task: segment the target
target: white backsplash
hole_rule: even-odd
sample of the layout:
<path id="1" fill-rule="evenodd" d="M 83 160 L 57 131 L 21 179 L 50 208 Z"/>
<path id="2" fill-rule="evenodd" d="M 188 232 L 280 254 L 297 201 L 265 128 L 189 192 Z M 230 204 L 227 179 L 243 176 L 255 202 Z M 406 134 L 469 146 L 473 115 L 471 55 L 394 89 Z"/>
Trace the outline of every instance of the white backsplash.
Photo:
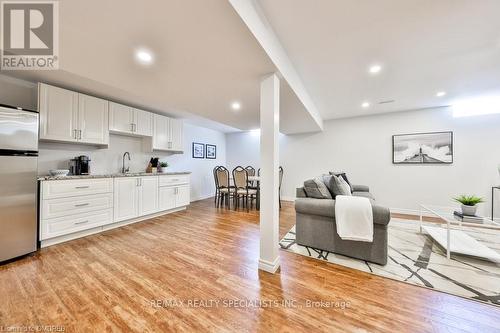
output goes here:
<path id="1" fill-rule="evenodd" d="M 142 138 L 123 136 L 111 134 L 110 139 L 109 148 L 104 149 L 86 145 L 66 144 L 41 142 L 39 146 L 39 162 L 38 171 L 39 175 L 47 175 L 49 170 L 54 169 L 68 169 L 69 160 L 77 156 L 86 155 L 90 157 L 91 161 L 91 174 L 103 174 L 120 172 L 122 167 L 122 157 L 124 153 L 128 151 L 131 155 L 130 168 L 130 172 L 140 172 L 145 170 L 151 157 L 159 157 L 163 160 L 168 160 L 169 153 L 156 152 L 154 153 L 148 153 L 143 149 Z M 130 163 L 127 159 L 126 163 Z"/>

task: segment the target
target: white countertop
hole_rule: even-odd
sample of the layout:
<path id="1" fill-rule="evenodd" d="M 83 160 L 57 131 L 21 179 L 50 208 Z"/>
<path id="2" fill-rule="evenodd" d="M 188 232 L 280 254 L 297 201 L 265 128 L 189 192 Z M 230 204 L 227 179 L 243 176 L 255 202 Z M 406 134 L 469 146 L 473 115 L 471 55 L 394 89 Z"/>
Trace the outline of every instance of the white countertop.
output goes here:
<path id="1" fill-rule="evenodd" d="M 152 173 L 140 172 L 138 173 L 131 172 L 123 174 L 125 173 L 104 174 L 100 175 L 96 174 L 88 175 L 79 175 L 57 176 L 38 176 L 38 180 L 42 181 L 59 180 L 82 179 L 105 178 L 129 177 L 155 176 L 172 175 L 178 175 L 189 174 L 192 172 L 174 172 Z"/>

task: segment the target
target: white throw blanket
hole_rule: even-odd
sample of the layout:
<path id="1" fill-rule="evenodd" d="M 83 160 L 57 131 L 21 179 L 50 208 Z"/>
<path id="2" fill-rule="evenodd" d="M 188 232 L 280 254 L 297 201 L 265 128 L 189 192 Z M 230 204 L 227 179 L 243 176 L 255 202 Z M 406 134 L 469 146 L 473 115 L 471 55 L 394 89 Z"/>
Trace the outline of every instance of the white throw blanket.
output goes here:
<path id="1" fill-rule="evenodd" d="M 337 232 L 341 239 L 368 242 L 373 242 L 373 217 L 372 208 L 369 198 L 350 196 L 337 195 L 335 201 L 335 213 Z"/>

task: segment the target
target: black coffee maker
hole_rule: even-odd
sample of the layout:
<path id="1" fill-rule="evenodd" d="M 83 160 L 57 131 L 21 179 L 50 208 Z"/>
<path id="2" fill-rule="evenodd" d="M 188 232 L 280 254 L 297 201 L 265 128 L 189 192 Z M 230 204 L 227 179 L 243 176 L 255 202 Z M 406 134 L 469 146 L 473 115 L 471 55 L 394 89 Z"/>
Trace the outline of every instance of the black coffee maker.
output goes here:
<path id="1" fill-rule="evenodd" d="M 75 157 L 75 158 L 70 161 L 70 173 L 73 175 L 89 175 L 90 173 L 90 158 L 87 156 L 82 155 L 82 156 Z"/>

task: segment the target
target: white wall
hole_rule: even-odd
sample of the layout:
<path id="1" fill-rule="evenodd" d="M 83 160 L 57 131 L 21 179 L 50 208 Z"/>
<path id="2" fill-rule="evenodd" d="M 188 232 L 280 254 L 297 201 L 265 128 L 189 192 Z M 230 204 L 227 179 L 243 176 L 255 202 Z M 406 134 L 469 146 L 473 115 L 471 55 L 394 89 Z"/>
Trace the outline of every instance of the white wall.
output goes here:
<path id="1" fill-rule="evenodd" d="M 302 185 L 303 181 L 331 170 L 342 170 L 347 172 L 352 183 L 369 185 L 378 202 L 393 209 L 410 212 L 417 209 L 419 203 L 428 203 L 442 205 L 453 205 L 449 197 L 463 193 L 481 195 L 488 201 L 482 208 L 489 215 L 491 200 L 491 186 L 500 184 L 497 167 L 500 163 L 500 115 L 491 115 L 462 118 L 453 118 L 450 108 L 438 108 L 364 117 L 327 121 L 323 132 L 311 134 L 283 135 L 280 141 L 280 160 L 284 170 L 283 197 L 295 197 L 295 188 Z M 392 135 L 421 132 L 445 131 L 451 129 L 454 133 L 454 163 L 450 165 L 392 165 Z M 227 134 L 227 162 L 230 167 L 238 164 L 259 166 L 259 137 L 254 133 L 245 132 Z M 500 208 L 500 201 L 496 201 L 496 206 Z"/>
<path id="2" fill-rule="evenodd" d="M 191 200 L 194 201 L 212 196 L 214 192 L 213 175 L 212 171 L 215 165 L 226 165 L 226 150 L 224 133 L 209 129 L 184 123 L 184 154 L 171 154 L 159 152 L 149 153 L 144 150 L 141 138 L 131 137 L 111 134 L 109 148 L 104 149 L 83 145 L 48 143 L 41 142 L 39 148 L 39 162 L 38 171 L 40 175 L 46 175 L 50 169 L 66 169 L 70 159 L 80 155 L 88 155 L 91 159 L 91 174 L 104 174 L 120 172 L 122 167 L 122 155 L 127 151 L 131 154 L 130 172 L 144 172 L 151 157 L 160 157 L 160 161 L 165 161 L 169 163 L 168 171 L 191 171 Z M 217 146 L 217 159 L 192 159 L 191 146 L 193 141 L 196 142 L 213 144 Z"/>

